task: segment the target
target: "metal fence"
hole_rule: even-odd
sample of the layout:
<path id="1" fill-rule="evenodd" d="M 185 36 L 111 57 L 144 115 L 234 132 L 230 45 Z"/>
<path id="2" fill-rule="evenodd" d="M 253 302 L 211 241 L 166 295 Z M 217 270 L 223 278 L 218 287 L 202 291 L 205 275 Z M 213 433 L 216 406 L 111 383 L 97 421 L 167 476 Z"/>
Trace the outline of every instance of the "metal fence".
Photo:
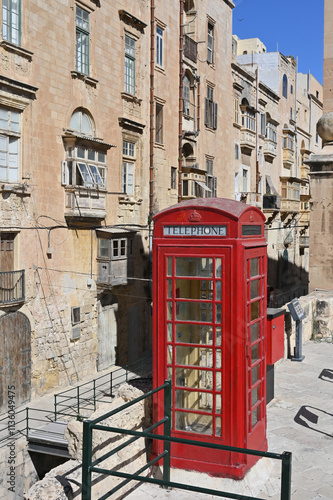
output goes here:
<path id="1" fill-rule="evenodd" d="M 109 497 L 127 484 L 132 480 L 160 485 L 169 488 L 177 488 L 221 497 L 248 500 L 261 500 L 256 497 L 252 497 L 180 483 L 170 481 L 170 465 L 171 443 L 178 443 L 188 446 L 198 446 L 210 449 L 215 449 L 280 460 L 282 464 L 281 483 L 281 500 L 291 500 L 291 467 L 292 455 L 289 451 L 279 454 L 206 443 L 199 441 L 171 437 L 171 381 L 166 381 L 163 385 L 130 402 L 91 421 L 87 420 L 83 422 L 83 452 L 82 475 L 82 500 L 91 500 L 92 478 L 92 472 L 106 475 L 123 478 L 122 482 L 98 499 L 103 500 Z M 128 430 L 106 426 L 99 424 L 104 420 L 151 396 L 159 391 L 164 391 L 164 418 L 143 431 Z M 141 437 L 162 440 L 164 444 L 164 451 L 133 474 L 101 468 L 98 464 L 115 454 Z M 92 436 L 93 430 L 98 430 L 132 436 L 129 440 L 93 461 L 92 456 Z M 163 461 L 163 480 L 140 475 L 145 471 L 161 460 Z M 163 435 L 151 432 L 163 424 Z"/>
<path id="2" fill-rule="evenodd" d="M 121 384 L 128 381 L 133 376 L 142 376 L 148 373 L 152 370 L 152 359 L 151 357 L 141 359 L 133 363 L 127 365 L 123 368 L 116 369 L 88 382 L 59 393 L 54 396 L 54 411 L 56 419 L 60 415 L 71 415 L 74 417 L 83 419 L 96 410 L 97 402 L 111 402 L 114 395 L 114 390 Z"/>

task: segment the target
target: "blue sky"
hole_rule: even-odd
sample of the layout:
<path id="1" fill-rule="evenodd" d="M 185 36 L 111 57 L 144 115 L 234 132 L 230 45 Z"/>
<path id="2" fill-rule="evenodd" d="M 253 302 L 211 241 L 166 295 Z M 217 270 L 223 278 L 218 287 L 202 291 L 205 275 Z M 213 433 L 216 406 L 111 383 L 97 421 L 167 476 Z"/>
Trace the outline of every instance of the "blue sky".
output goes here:
<path id="1" fill-rule="evenodd" d="M 235 6 L 233 13 L 233 33 L 242 39 L 258 37 L 266 46 L 268 51 L 279 51 L 286 56 L 291 55 L 298 58 L 298 72 L 305 73 L 309 71 L 322 83 L 323 79 L 323 31 L 324 9 L 324 0 L 234 0 Z"/>

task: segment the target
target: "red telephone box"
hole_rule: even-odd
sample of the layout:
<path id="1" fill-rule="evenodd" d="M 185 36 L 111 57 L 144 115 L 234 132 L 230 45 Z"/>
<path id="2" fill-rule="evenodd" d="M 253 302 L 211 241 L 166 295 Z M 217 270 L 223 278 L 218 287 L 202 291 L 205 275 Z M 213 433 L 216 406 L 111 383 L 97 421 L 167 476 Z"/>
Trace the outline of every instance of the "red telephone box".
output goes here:
<path id="1" fill-rule="evenodd" d="M 153 261 L 154 295 L 154 388 L 162 385 L 167 378 L 172 381 L 172 435 L 212 443 L 266 451 L 266 295 L 267 253 L 264 235 L 264 216 L 259 209 L 236 201 L 218 198 L 206 198 L 182 202 L 157 214 L 154 218 Z M 246 471 L 259 459 L 252 456 L 171 443 L 171 466 L 205 472 L 216 475 L 242 479 Z M 163 418 L 163 395 L 159 392 L 154 403 L 155 420 Z M 156 452 L 161 452 L 163 446 L 160 442 L 156 444 Z"/>

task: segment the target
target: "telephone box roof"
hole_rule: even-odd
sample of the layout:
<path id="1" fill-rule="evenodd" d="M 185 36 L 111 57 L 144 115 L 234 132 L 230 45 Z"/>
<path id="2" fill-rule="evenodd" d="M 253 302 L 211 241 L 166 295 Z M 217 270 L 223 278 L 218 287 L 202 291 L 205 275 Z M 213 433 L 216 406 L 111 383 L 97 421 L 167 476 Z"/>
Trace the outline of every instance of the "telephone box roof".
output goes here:
<path id="1" fill-rule="evenodd" d="M 265 217 L 261 210 L 254 206 L 249 205 L 242 202 L 224 198 L 197 198 L 185 201 L 184 201 L 162 210 L 152 218 L 156 221 L 156 220 L 167 213 L 176 212 L 189 209 L 213 211 L 226 215 L 238 221 L 242 215 L 249 210 L 254 211 L 261 215 L 263 221 L 265 221 Z"/>

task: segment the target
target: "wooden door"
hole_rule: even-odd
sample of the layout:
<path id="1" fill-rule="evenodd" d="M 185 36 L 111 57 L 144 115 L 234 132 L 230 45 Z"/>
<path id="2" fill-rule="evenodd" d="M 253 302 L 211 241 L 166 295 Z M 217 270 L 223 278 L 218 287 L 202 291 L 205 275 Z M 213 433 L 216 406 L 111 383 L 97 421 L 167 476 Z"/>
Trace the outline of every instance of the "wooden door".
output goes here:
<path id="1" fill-rule="evenodd" d="M 0 413 L 7 411 L 8 391 L 8 386 L 14 386 L 15 402 L 16 407 L 30 400 L 31 384 L 31 328 L 29 319 L 20 312 L 8 313 L 0 317 Z"/>

